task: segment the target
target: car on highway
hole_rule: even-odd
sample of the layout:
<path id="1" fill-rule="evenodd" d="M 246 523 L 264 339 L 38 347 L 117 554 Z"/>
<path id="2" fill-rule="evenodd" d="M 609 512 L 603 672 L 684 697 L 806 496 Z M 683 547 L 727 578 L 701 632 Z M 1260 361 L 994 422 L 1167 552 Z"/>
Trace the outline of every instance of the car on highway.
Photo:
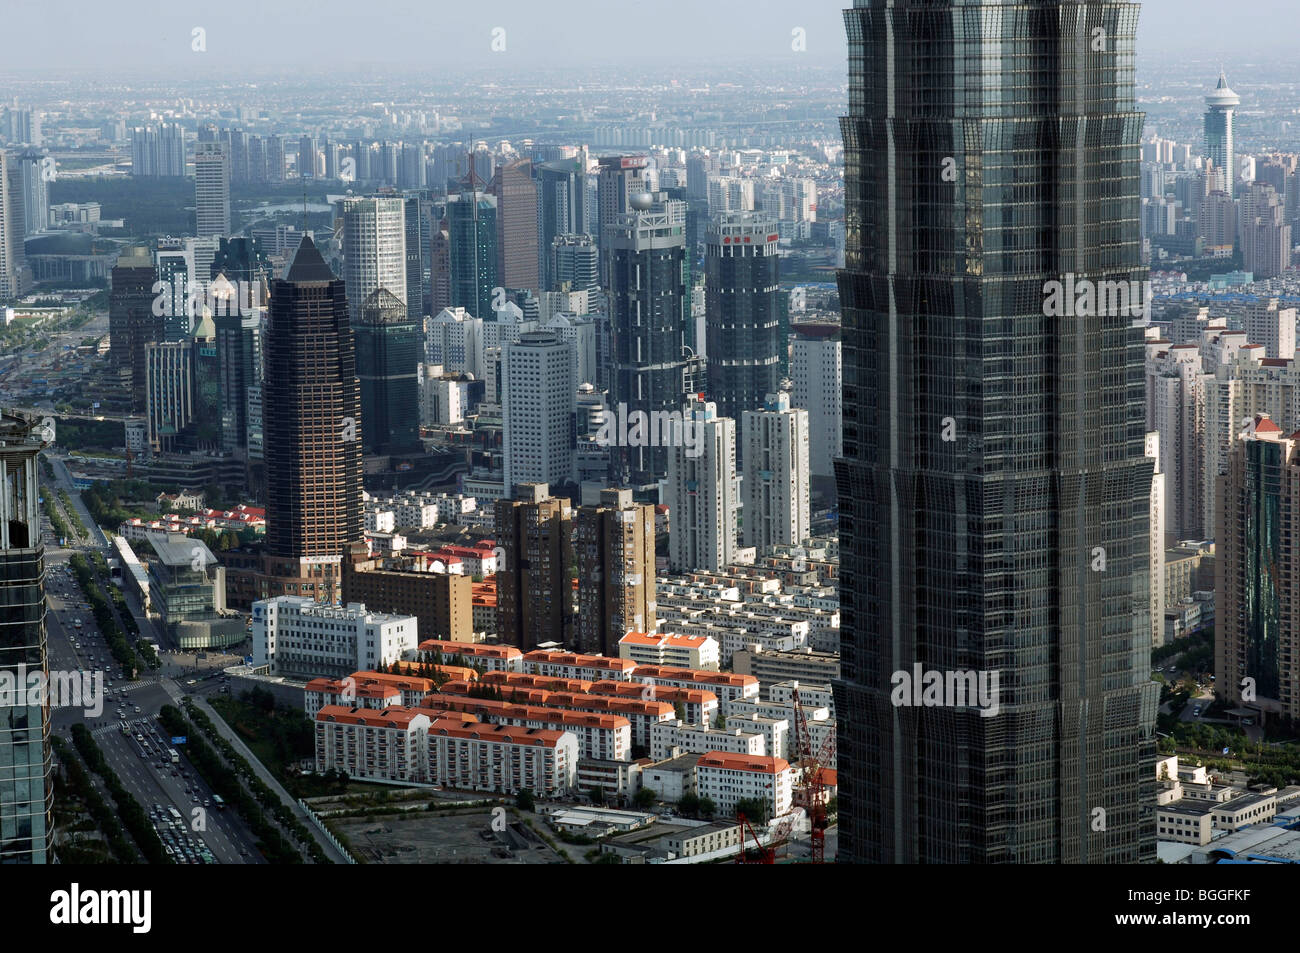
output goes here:
<path id="1" fill-rule="evenodd" d="M 1202 710 L 1200 706 L 1196 706 L 1193 710 L 1193 717 L 1200 717 Z"/>

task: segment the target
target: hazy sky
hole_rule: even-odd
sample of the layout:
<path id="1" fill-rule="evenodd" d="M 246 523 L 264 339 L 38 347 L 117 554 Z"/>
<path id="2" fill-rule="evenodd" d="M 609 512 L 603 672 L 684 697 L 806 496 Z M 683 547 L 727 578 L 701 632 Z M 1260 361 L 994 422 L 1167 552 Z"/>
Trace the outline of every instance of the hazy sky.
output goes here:
<path id="1" fill-rule="evenodd" d="M 840 0 L 451 0 L 222 0 L 216 3 L 143 0 L 0 0 L 0 24 L 7 39 L 1 70 L 63 69 L 124 69 L 162 73 L 185 68 L 198 77 L 239 79 L 239 69 L 284 67 L 322 70 L 385 62 L 405 68 L 500 67 L 648 61 L 707 64 L 712 61 L 770 63 L 804 57 L 810 65 L 836 65 L 846 60 Z M 1181 52 L 1228 58 L 1294 45 L 1297 0 L 1251 0 L 1230 4 L 1217 0 L 1145 0 L 1141 19 L 1140 50 Z M 206 53 L 192 51 L 192 29 L 206 29 Z M 791 50 L 793 29 L 806 30 L 806 53 Z M 504 29 L 504 52 L 492 52 L 493 30 Z"/>

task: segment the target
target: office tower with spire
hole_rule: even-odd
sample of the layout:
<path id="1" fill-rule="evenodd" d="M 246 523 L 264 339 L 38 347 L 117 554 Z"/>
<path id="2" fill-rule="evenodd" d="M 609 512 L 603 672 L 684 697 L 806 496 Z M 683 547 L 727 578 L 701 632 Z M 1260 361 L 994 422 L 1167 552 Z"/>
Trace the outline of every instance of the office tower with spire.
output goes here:
<path id="1" fill-rule="evenodd" d="M 630 419 L 638 411 L 647 420 L 660 420 L 662 415 L 679 413 L 685 396 L 689 341 L 689 301 L 683 277 L 685 251 L 684 204 L 642 191 L 629 199 L 630 211 L 605 228 L 603 254 L 608 260 L 611 343 L 613 360 L 611 404 Z M 668 449 L 661 446 L 618 446 L 611 448 L 612 483 L 637 489 L 651 487 L 667 473 Z"/>
<path id="2" fill-rule="evenodd" d="M 1239 96 L 1228 86 L 1225 73 L 1221 72 L 1215 88 L 1206 98 L 1207 109 L 1204 119 L 1205 154 L 1219 174 L 1213 190 L 1222 191 L 1231 196 L 1234 191 L 1236 176 L 1236 166 L 1234 132 L 1235 112 L 1241 101 Z"/>
<path id="3" fill-rule="evenodd" d="M 731 212 L 716 217 L 705 229 L 705 304 L 707 395 L 717 404 L 719 415 L 739 420 L 744 412 L 761 407 L 767 395 L 775 393 L 780 383 L 781 352 L 789 346 L 780 333 L 777 295 L 779 264 L 777 223 L 760 212 Z"/>
<path id="4" fill-rule="evenodd" d="M 841 552 L 841 677 L 837 682 L 840 861 L 864 863 L 1133 863 L 1155 861 L 1154 773 L 1157 685 L 1150 680 L 1149 503 L 1154 463 L 1144 455 L 1143 332 L 1122 308 L 1101 306 L 1050 318 L 1053 282 L 1141 281 L 1139 149 L 1143 117 L 1133 99 L 1138 3 L 1061 0 L 1011 7 L 919 0 L 857 0 L 845 14 L 849 43 L 849 112 L 844 118 L 846 265 L 838 277 L 843 319 L 843 455 L 837 463 Z M 950 689 L 939 700 L 920 692 L 937 678 Z"/>
<path id="5" fill-rule="evenodd" d="M 229 147 L 227 143 L 218 142 L 201 142 L 196 145 L 195 160 L 196 235 L 200 238 L 228 236 L 231 232 L 230 182 L 231 178 Z M 199 279 L 205 282 L 212 276 L 203 274 Z"/>
<path id="6" fill-rule="evenodd" d="M 282 279 L 273 281 L 265 340 L 265 444 L 267 515 L 266 548 L 269 576 L 306 578 L 299 594 L 330 602 L 338 597 L 341 561 L 357 543 L 364 545 L 361 501 L 363 424 L 352 331 L 344 285 L 327 266 L 310 236 L 304 236 Z"/>
<path id="7" fill-rule="evenodd" d="M 24 211 L 24 237 L 30 237 L 47 230 L 49 225 L 49 197 L 48 193 L 49 171 L 46 163 L 54 161 L 43 150 L 27 147 L 16 156 L 22 185 L 22 199 Z"/>
<path id="8" fill-rule="evenodd" d="M 501 287 L 498 275 L 497 236 L 497 199 L 475 188 L 448 196 L 446 207 L 448 253 L 447 257 L 450 306 L 466 308 L 475 318 L 490 320 L 493 316 L 494 289 Z"/>

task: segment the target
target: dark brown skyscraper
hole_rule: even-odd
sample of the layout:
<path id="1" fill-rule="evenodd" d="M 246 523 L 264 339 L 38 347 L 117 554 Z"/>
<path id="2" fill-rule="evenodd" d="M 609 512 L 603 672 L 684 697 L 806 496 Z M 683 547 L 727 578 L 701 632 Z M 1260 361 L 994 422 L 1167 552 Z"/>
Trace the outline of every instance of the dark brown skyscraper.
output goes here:
<path id="1" fill-rule="evenodd" d="M 308 561 L 308 565 L 331 566 L 363 537 L 361 498 L 361 439 L 360 385 L 356 374 L 353 335 L 348 318 L 344 283 L 330 271 L 310 237 L 304 237 L 284 277 L 272 283 L 265 349 L 265 454 L 267 469 L 267 554 L 274 559 Z"/>
<path id="2" fill-rule="evenodd" d="M 495 524 L 504 552 L 496 573 L 498 592 L 498 636 L 501 642 L 529 651 L 541 643 L 553 641 L 571 647 L 573 619 L 572 608 L 573 590 L 569 567 L 572 556 L 572 511 L 567 499 L 550 497 L 548 483 L 524 483 L 514 488 L 514 498 L 495 501 Z"/>
<path id="3" fill-rule="evenodd" d="M 120 257 L 111 272 L 109 309 L 110 335 L 110 365 L 130 383 L 133 413 L 142 413 L 147 406 L 146 344 L 163 340 L 164 318 L 153 314 L 154 286 L 158 278 L 153 257 L 145 248 L 133 248 Z M 172 295 L 163 295 L 167 307 L 175 307 Z"/>
<path id="4" fill-rule="evenodd" d="M 579 507 L 575 514 L 573 540 L 579 580 L 578 611 L 575 621 L 576 651 L 618 657 L 620 640 L 629 632 L 648 632 L 656 629 L 654 506 L 633 502 L 632 491 L 627 489 L 607 489 L 602 491 L 600 505 Z"/>

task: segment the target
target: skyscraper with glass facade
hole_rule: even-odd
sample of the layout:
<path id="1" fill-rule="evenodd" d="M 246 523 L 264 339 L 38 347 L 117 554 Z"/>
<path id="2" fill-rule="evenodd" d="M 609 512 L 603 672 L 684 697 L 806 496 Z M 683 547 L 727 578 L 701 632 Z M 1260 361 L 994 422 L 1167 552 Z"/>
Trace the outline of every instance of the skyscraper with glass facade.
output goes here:
<path id="1" fill-rule="evenodd" d="M 843 456 L 836 462 L 841 545 L 842 675 L 837 684 L 840 860 L 875 863 L 1108 863 L 1154 861 L 1154 723 L 1159 689 L 1149 678 L 1148 528 L 1152 462 L 1144 457 L 1142 330 L 1118 307 L 1083 307 L 1055 317 L 1046 302 L 1052 282 L 1140 281 L 1139 143 L 1143 119 L 1134 103 L 1134 50 L 1139 4 L 1123 2 L 962 3 L 927 0 L 857 0 L 845 14 L 849 45 L 849 111 L 844 119 L 846 264 L 838 279 L 843 313 Z M 906 686 L 938 675 L 942 692 L 925 694 Z"/>

